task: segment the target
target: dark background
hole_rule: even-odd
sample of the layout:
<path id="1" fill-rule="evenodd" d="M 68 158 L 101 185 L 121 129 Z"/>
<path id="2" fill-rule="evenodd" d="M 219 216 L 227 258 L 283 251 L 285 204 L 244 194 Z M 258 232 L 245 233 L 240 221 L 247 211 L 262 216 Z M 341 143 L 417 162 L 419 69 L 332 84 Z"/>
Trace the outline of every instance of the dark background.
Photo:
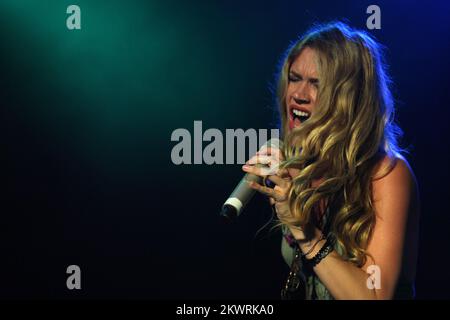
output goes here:
<path id="1" fill-rule="evenodd" d="M 449 261 L 450 232 L 449 191 L 449 66 L 450 6 L 444 1 L 413 3 L 406 1 L 276 1 L 264 3 L 260 1 L 157 1 L 32 1 L 2 0 L 0 4 L 0 52 L 2 179 L 4 186 L 0 199 L 0 298 L 182 298 L 277 298 L 287 271 L 280 254 L 280 236 L 278 231 L 255 233 L 271 216 L 266 200 L 258 195 L 235 225 L 224 225 L 217 219 L 220 206 L 242 175 L 239 165 L 174 165 L 171 161 L 171 132 L 177 128 L 186 128 L 193 133 L 193 120 L 203 120 L 203 128 L 269 128 L 274 126 L 273 100 L 270 89 L 279 59 L 289 43 L 314 23 L 340 19 L 357 28 L 366 29 L 366 8 L 373 3 L 381 7 L 381 30 L 369 31 L 388 48 L 387 59 L 391 67 L 399 122 L 405 133 L 402 145 L 409 148 L 408 158 L 419 181 L 422 206 L 420 252 L 417 277 L 417 298 L 450 298 L 450 279 L 445 271 Z M 83 29 L 70 32 L 66 27 L 66 7 L 71 4 L 80 5 Z M 82 290 L 66 289 L 66 267 L 72 264 L 80 265 L 82 273 Z"/>

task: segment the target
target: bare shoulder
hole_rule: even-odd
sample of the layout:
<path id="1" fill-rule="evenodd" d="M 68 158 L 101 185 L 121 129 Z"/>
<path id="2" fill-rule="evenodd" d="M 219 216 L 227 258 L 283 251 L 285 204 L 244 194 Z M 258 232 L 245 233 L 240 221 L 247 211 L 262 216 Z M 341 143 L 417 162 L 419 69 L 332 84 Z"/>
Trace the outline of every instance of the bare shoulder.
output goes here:
<path id="1" fill-rule="evenodd" d="M 414 173 L 406 159 L 402 156 L 398 156 L 395 158 L 388 158 L 386 155 L 378 164 L 375 169 L 375 173 L 373 183 L 373 195 L 374 201 L 390 202 L 393 201 L 397 203 L 401 202 L 405 203 L 405 205 L 414 203 L 417 199 L 417 185 Z"/>
<path id="2" fill-rule="evenodd" d="M 394 158 L 390 158 L 386 156 L 377 164 L 374 170 L 374 186 L 392 185 L 393 184 L 397 186 L 401 184 L 405 186 L 413 187 L 415 185 L 416 181 L 413 171 L 407 160 L 402 156 L 400 155 Z"/>

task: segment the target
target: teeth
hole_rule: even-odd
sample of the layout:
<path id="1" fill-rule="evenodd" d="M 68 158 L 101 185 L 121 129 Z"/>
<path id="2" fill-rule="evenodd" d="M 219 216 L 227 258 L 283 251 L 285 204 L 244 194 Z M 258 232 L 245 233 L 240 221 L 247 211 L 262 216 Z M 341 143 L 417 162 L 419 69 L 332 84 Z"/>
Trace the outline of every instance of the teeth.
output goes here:
<path id="1" fill-rule="evenodd" d="M 293 113 L 298 116 L 307 117 L 309 116 L 309 113 L 295 109 L 293 109 Z"/>

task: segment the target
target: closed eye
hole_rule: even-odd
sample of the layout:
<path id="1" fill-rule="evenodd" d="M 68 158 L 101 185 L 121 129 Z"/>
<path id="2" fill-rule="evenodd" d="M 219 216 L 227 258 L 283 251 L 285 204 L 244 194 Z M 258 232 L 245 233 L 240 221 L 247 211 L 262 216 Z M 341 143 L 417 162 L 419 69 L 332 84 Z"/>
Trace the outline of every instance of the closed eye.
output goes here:
<path id="1" fill-rule="evenodd" d="M 314 78 L 311 78 L 309 81 L 309 83 L 316 87 L 317 89 L 319 85 L 319 80 Z"/>
<path id="2" fill-rule="evenodd" d="M 296 82 L 304 80 L 303 77 L 299 74 L 295 72 L 291 71 L 289 74 L 288 79 L 289 82 Z M 318 88 L 319 84 L 319 79 L 315 78 L 307 78 L 308 82 L 315 87 Z"/>
<path id="3" fill-rule="evenodd" d="M 300 76 L 295 75 L 291 73 L 288 78 L 289 82 L 294 82 L 301 81 L 302 79 L 302 77 Z"/>

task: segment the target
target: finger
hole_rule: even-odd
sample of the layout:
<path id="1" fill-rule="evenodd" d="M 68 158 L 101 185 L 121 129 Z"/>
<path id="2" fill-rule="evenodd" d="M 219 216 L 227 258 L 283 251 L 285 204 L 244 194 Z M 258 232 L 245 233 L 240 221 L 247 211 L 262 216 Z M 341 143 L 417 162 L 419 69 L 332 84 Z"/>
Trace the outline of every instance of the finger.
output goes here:
<path id="1" fill-rule="evenodd" d="M 283 177 L 283 178 L 287 178 L 291 179 L 297 176 L 300 172 L 300 170 L 299 169 L 291 168 L 282 168 L 278 170 L 277 175 Z"/>
<path id="2" fill-rule="evenodd" d="M 277 185 L 282 188 L 286 188 L 288 186 L 288 182 L 284 179 L 276 175 L 271 175 L 266 178 L 270 180 Z"/>
<path id="3" fill-rule="evenodd" d="M 291 176 L 286 168 L 282 168 L 277 171 L 277 175 L 281 177 L 282 178 L 289 180 L 293 179 L 292 178 Z"/>
<path id="4" fill-rule="evenodd" d="M 248 173 L 251 173 L 259 176 L 264 177 L 268 175 L 271 175 L 276 173 L 277 169 L 265 166 L 263 167 L 259 167 L 252 165 L 244 165 L 242 168 L 242 170 Z"/>
<path id="5" fill-rule="evenodd" d="M 253 165 L 258 163 L 265 164 L 270 164 L 273 160 L 270 156 L 262 155 L 256 155 L 254 156 L 245 163 Z"/>
<path id="6" fill-rule="evenodd" d="M 284 157 L 282 151 L 277 148 L 269 147 L 267 150 L 267 154 L 271 156 L 275 161 L 275 162 L 279 163 L 283 161 L 284 161 Z"/>
<path id="7" fill-rule="evenodd" d="M 278 186 L 276 186 L 273 188 L 275 193 L 278 195 L 276 201 L 281 202 L 288 200 L 288 195 L 289 197 L 288 190 L 289 189 L 285 189 Z"/>
<path id="8" fill-rule="evenodd" d="M 283 201 L 283 199 L 282 195 L 281 195 L 273 189 L 263 186 L 253 181 L 248 181 L 248 185 L 253 189 L 263 194 L 273 198 L 276 201 Z"/>
<path id="9" fill-rule="evenodd" d="M 255 165 L 256 164 L 262 164 L 267 165 L 271 168 L 270 169 L 274 171 L 278 170 L 278 168 L 280 164 L 280 160 L 277 156 L 269 155 L 257 154 L 248 160 L 245 164 Z"/>
<path id="10" fill-rule="evenodd" d="M 266 148 L 266 153 L 272 155 L 276 155 L 281 154 L 281 153 L 280 149 L 274 146 L 270 146 Z"/>
<path id="11" fill-rule="evenodd" d="M 300 169 L 290 168 L 288 169 L 287 169 L 290 176 L 293 178 L 299 175 L 300 173 Z"/>

